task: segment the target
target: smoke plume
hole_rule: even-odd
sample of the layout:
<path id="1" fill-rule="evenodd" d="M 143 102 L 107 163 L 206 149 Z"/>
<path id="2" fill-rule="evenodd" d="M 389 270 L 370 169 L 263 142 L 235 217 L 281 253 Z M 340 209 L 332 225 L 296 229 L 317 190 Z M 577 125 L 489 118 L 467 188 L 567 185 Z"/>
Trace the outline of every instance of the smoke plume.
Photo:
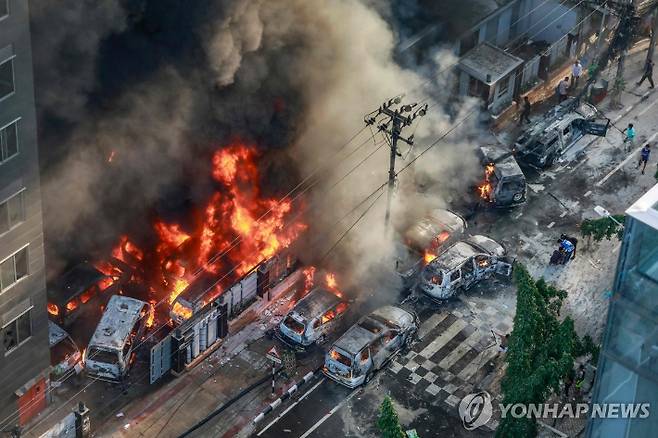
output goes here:
<path id="1" fill-rule="evenodd" d="M 336 226 L 332 225 L 387 178 L 389 149 L 381 134 L 365 130 L 343 150 L 344 142 L 363 127 L 363 116 L 391 97 L 404 93 L 405 102 L 428 103 L 428 114 L 404 132 L 414 136 L 415 147 L 400 145 L 404 160 L 397 160 L 401 168 L 472 108 L 473 102 L 448 102 L 449 74 L 435 74 L 455 61 L 448 50 L 436 51 L 430 61 L 407 69 L 396 62 L 397 37 L 386 2 L 350 0 L 210 0 L 190 2 L 179 0 L 108 0 L 101 2 L 73 0 L 33 0 L 31 4 L 37 99 L 39 114 L 43 189 L 48 261 L 53 272 L 62 269 L 56 261 L 80 258 L 113 244 L 120 233 L 148 228 L 153 214 L 173 214 L 207 195 L 209 183 L 198 175 L 208 175 L 208 158 L 214 149 L 237 137 L 267 150 L 264 168 L 272 195 L 282 195 L 321 165 L 329 168 L 308 196 L 309 220 L 320 239 L 313 253 L 323 254 L 368 204 Z M 465 189 L 466 175 L 476 170 L 464 132 L 475 131 L 475 116 L 460 129 L 428 152 L 401 176 L 393 206 L 395 224 L 406 213 L 443 205 L 446 192 Z M 383 230 L 384 195 L 335 251 L 358 278 L 395 249 Z M 334 188 L 333 183 L 379 146 L 379 150 Z M 416 196 L 417 181 L 423 181 L 426 195 Z M 341 159 L 362 144 L 348 159 Z"/>

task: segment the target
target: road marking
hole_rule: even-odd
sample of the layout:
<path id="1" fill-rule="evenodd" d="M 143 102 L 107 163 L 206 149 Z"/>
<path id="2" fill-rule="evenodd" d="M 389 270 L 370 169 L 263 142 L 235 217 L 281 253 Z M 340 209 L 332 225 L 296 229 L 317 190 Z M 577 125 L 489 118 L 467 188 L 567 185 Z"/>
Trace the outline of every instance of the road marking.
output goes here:
<path id="1" fill-rule="evenodd" d="M 560 216 L 560 218 L 564 218 L 567 214 L 567 211 L 564 211 Z"/>
<path id="2" fill-rule="evenodd" d="M 476 344 L 485 338 L 480 331 L 477 330 L 461 343 L 448 355 L 441 360 L 438 365 L 443 369 L 447 370 L 455 364 L 459 360 Z"/>
<path id="3" fill-rule="evenodd" d="M 619 114 L 617 117 L 616 116 L 614 120 L 613 118 L 613 123 L 616 123 L 617 122 L 622 118 L 623 114 Z"/>
<path id="4" fill-rule="evenodd" d="M 418 332 L 418 339 L 422 339 L 432 330 L 446 318 L 449 312 L 445 312 L 443 313 L 433 315 L 422 324 Z"/>
<path id="5" fill-rule="evenodd" d="M 281 413 L 271 422 L 256 435 L 259 436 L 277 422 L 305 398 L 309 395 L 321 384 L 327 379 L 323 377 L 322 379 L 311 388 L 289 407 Z"/>
<path id="6" fill-rule="evenodd" d="M 638 113 L 637 117 L 641 117 L 642 116 L 647 112 L 654 106 L 657 104 L 658 104 L 658 100 L 656 100 L 653 102 Z"/>
<path id="7" fill-rule="evenodd" d="M 436 338 L 419 353 L 419 357 L 420 356 L 426 359 L 430 357 L 443 347 L 446 344 L 458 333 L 468 324 L 463 319 L 457 319 L 453 324 L 444 331 L 441 335 Z"/>
<path id="8" fill-rule="evenodd" d="M 467 382 L 482 366 L 486 362 L 499 353 L 497 345 L 494 345 L 482 351 L 458 374 L 459 378 Z"/>
<path id="9" fill-rule="evenodd" d="M 550 222 L 552 223 L 548 224 L 547 228 L 551 229 L 555 224 L 555 222 Z"/>
<path id="10" fill-rule="evenodd" d="M 630 161 L 635 158 L 635 155 L 641 150 L 643 146 L 640 146 L 634 151 L 630 153 L 628 157 L 624 160 L 609 173 L 601 180 L 594 185 L 600 187 L 611 177 Z M 652 135 L 645 143 L 650 143 L 658 136 L 658 132 Z"/>
<path id="11" fill-rule="evenodd" d="M 591 189 L 590 191 L 587 191 L 584 195 L 584 197 L 589 197 L 592 193 Z"/>
<path id="12" fill-rule="evenodd" d="M 587 161 L 587 159 L 585 159 L 579 163 L 570 170 L 569 169 L 569 173 L 571 173 L 575 171 L 577 169 L 582 165 L 586 163 Z"/>
<path id="13" fill-rule="evenodd" d="M 356 388 L 353 392 L 349 394 L 346 398 L 337 405 L 328 413 L 323 417 L 306 432 L 298 438 L 305 438 L 307 437 L 329 418 L 338 410 L 354 396 L 362 388 Z"/>

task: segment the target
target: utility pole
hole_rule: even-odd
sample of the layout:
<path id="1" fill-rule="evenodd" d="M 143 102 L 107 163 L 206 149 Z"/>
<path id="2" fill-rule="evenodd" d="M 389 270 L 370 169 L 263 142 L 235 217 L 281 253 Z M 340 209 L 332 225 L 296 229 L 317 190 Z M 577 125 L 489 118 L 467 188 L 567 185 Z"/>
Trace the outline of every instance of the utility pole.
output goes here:
<path id="1" fill-rule="evenodd" d="M 613 95 L 612 104 L 618 107 L 621 106 L 621 96 L 625 86 L 623 75 L 624 71 L 626 53 L 630 45 L 634 31 L 633 27 L 634 23 L 633 17 L 635 13 L 635 11 L 632 0 L 627 0 L 622 2 L 621 9 L 620 25 L 626 26 L 622 29 L 623 35 L 620 42 L 619 53 L 619 57 L 615 79 L 613 86 Z"/>
<path id="2" fill-rule="evenodd" d="M 402 156 L 397 148 L 398 140 L 401 140 L 411 146 L 413 145 L 413 135 L 407 138 L 401 137 L 402 129 L 411 125 L 416 118 L 424 116 L 427 112 L 428 108 L 427 104 L 423 105 L 418 108 L 418 103 L 414 103 L 405 105 L 398 106 L 402 101 L 402 96 L 398 96 L 385 102 L 376 110 L 365 116 L 364 121 L 367 125 L 377 125 L 377 129 L 385 134 L 389 143 L 390 149 L 390 155 L 388 176 L 388 187 L 385 220 L 385 226 L 387 231 L 390 219 L 390 211 L 394 189 L 396 174 L 395 170 L 396 158 Z"/>

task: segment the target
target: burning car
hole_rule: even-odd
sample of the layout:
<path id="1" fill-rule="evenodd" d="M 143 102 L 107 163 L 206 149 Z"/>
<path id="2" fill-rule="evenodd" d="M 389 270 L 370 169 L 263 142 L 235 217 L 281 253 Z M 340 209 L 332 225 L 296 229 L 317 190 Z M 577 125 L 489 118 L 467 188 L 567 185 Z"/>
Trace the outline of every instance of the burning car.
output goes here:
<path id="1" fill-rule="evenodd" d="M 90 264 L 85 262 L 77 265 L 65 273 L 49 288 L 47 293 L 48 299 L 47 308 L 50 319 L 63 326 L 68 326 L 78 317 L 82 308 L 90 301 L 106 290 L 113 281 L 112 277 L 106 275 L 101 272 Z"/>
<path id="2" fill-rule="evenodd" d="M 556 106 L 547 113 L 540 122 L 533 125 L 523 132 L 518 138 L 515 144 L 518 159 L 532 166 L 542 169 L 549 167 L 581 138 L 587 134 L 598 136 L 605 136 L 610 123 L 609 119 L 597 120 L 598 111 L 595 107 L 587 103 L 582 103 L 573 111 L 573 97 Z"/>
<path id="3" fill-rule="evenodd" d="M 80 350 L 68 333 L 54 322 L 49 321 L 49 343 L 51 363 L 51 371 L 50 373 L 52 380 L 58 380 L 66 375 L 70 370 L 76 368 L 82 361 L 82 354 Z"/>
<path id="4" fill-rule="evenodd" d="M 443 209 L 435 209 L 419 221 L 410 226 L 403 234 L 403 238 L 405 245 L 405 257 L 396 259 L 396 271 L 402 278 L 405 287 L 411 287 L 414 279 L 424 265 L 436 257 L 442 247 L 464 233 L 467 226 L 466 221 L 459 215 L 449 210 Z"/>
<path id="5" fill-rule="evenodd" d="M 102 380 L 119 381 L 126 375 L 134 358 L 136 346 L 146 331 L 149 309 L 149 304 L 133 298 L 115 295 L 111 297 L 107 307 L 89 343 L 85 360 L 85 366 L 88 373 Z"/>
<path id="6" fill-rule="evenodd" d="M 398 307 L 388 306 L 381 308 L 362 318 L 337 340 L 331 347 L 325 357 L 324 374 L 337 382 L 349 387 L 353 388 L 368 382 L 375 371 L 380 370 L 384 366 L 402 349 L 413 341 L 419 325 L 418 317 Z"/>
<path id="7" fill-rule="evenodd" d="M 348 307 L 348 302 L 342 299 L 338 295 L 323 288 L 315 288 L 297 303 L 294 307 L 283 319 L 279 325 L 277 336 L 280 340 L 297 349 L 304 349 L 316 343 L 321 343 L 325 341 L 328 334 L 335 330 L 337 321 L 343 316 Z"/>
<path id="8" fill-rule="evenodd" d="M 513 156 L 502 148 L 498 146 L 484 146 L 480 148 L 481 157 L 481 161 L 485 169 L 485 177 L 483 182 L 478 188 L 478 193 L 480 197 L 488 202 L 495 207 L 512 207 L 520 205 L 526 202 L 526 196 L 527 190 L 525 177 L 519 165 Z"/>
<path id="9" fill-rule="evenodd" d="M 506 276 L 511 275 L 512 265 L 503 260 L 505 253 L 503 246 L 488 237 L 480 235 L 474 235 L 451 246 L 443 253 L 427 265 L 421 274 L 421 278 L 418 287 L 419 291 L 433 299 L 444 300 L 452 297 L 461 289 L 467 289 L 482 280 L 489 278 L 494 273 Z"/>

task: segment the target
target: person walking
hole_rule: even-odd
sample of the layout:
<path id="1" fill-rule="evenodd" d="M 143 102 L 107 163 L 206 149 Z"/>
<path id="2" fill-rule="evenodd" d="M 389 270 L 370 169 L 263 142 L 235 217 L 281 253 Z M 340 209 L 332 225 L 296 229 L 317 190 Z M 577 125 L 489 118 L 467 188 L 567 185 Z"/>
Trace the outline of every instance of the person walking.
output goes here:
<path id="1" fill-rule="evenodd" d="M 647 78 L 650 84 L 650 88 L 653 89 L 654 87 L 653 76 L 652 78 L 653 70 L 653 64 L 652 60 L 648 60 L 645 66 L 645 69 L 643 75 L 640 80 L 640 81 L 636 83 L 637 86 L 641 85 L 644 81 Z"/>
<path id="2" fill-rule="evenodd" d="M 531 104 L 527 95 L 524 98 L 523 106 L 521 114 L 518 125 L 521 126 L 524 120 L 528 123 L 531 123 L 531 120 L 529 119 L 529 115 L 531 111 Z"/>
<path id="3" fill-rule="evenodd" d="M 640 159 L 637 168 L 642 168 L 641 173 L 642 174 L 646 173 L 645 172 L 646 166 L 649 159 L 650 154 L 651 150 L 650 151 L 650 146 L 647 142 L 647 144 L 645 144 L 641 151 Z"/>
<path id="4" fill-rule="evenodd" d="M 583 72 L 583 67 L 579 60 L 576 60 L 572 66 L 572 73 L 571 86 L 572 90 L 577 88 L 579 79 Z"/>
<path id="5" fill-rule="evenodd" d="M 557 89 L 558 99 L 558 103 L 560 103 L 567 99 L 568 95 L 569 78 L 565 77 L 558 85 Z"/>
<path id="6" fill-rule="evenodd" d="M 633 123 L 629 123 L 627 128 L 622 132 L 624 132 L 626 136 L 623 142 L 624 143 L 626 152 L 628 152 L 632 150 L 634 146 L 635 136 L 636 138 L 636 134 Z"/>

